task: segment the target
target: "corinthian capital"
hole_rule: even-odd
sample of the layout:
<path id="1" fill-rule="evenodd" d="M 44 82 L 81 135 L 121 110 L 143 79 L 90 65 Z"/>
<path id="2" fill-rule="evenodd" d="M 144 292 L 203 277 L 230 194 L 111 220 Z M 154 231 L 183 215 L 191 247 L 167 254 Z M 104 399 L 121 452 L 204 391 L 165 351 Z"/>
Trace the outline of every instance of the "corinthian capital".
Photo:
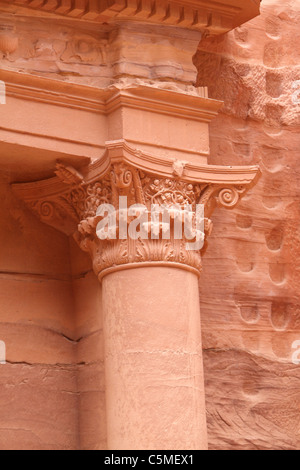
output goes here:
<path id="1" fill-rule="evenodd" d="M 91 254 L 95 272 L 100 279 L 105 273 L 118 269 L 126 269 L 142 265 L 164 265 L 168 264 L 201 273 L 201 250 L 187 250 L 188 240 L 185 233 L 180 237 L 175 237 L 172 225 L 169 237 L 165 237 L 163 222 L 157 221 L 156 237 L 120 237 L 117 229 L 115 237 L 100 239 L 97 233 L 97 225 L 101 219 L 97 209 L 104 204 L 114 207 L 117 224 L 122 216 L 119 203 L 120 197 L 125 197 L 129 207 L 135 204 L 143 205 L 149 214 L 153 205 L 172 209 L 176 208 L 183 209 L 187 207 L 194 227 L 197 205 L 204 205 L 204 235 L 205 241 L 212 228 L 210 218 L 213 210 L 218 206 L 232 210 L 242 197 L 255 183 L 259 175 L 259 167 L 223 167 L 192 163 L 169 158 L 160 158 L 129 146 L 124 140 L 106 142 L 105 156 L 87 167 L 80 173 L 73 168 L 58 164 L 55 177 L 40 182 L 13 185 L 14 191 L 39 218 L 43 222 L 69 235 L 74 236 L 80 247 Z M 132 219 L 126 215 L 126 223 L 128 226 Z M 171 224 L 175 223 L 176 216 L 173 212 Z M 149 233 L 152 226 L 150 221 L 148 228 Z"/>

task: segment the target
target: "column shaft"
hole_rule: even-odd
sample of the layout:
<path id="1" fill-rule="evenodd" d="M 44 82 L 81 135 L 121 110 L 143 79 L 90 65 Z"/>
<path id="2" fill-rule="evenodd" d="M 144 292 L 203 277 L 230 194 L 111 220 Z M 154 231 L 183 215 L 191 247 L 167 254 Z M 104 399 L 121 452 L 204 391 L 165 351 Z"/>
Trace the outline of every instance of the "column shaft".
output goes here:
<path id="1" fill-rule="evenodd" d="M 171 267 L 142 267 L 113 273 L 103 277 L 103 288 L 106 384 L 108 443 L 109 449 L 128 450 L 173 450 L 186 449 L 190 450 L 207 449 L 205 399 L 203 373 L 198 279 L 196 275 L 187 271 Z"/>

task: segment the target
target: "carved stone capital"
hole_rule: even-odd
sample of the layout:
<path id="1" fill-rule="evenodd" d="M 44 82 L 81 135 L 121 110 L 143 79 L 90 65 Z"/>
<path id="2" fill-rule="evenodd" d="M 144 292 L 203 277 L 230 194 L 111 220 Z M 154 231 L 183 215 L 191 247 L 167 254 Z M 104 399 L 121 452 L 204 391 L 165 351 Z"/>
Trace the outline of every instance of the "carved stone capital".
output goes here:
<path id="1" fill-rule="evenodd" d="M 13 190 L 38 217 L 41 221 L 69 235 L 74 236 L 80 247 L 91 255 L 95 272 L 99 278 L 113 270 L 132 268 L 141 265 L 171 265 L 201 273 L 201 252 L 186 250 L 187 238 L 175 239 L 172 229 L 170 239 L 163 239 L 163 224 L 158 224 L 157 239 L 122 239 L 118 238 L 102 240 L 97 236 L 96 229 L 101 218 L 97 214 L 98 207 L 102 204 L 109 204 L 113 205 L 119 218 L 119 196 L 127 196 L 128 206 L 135 204 L 143 204 L 149 212 L 153 203 L 161 206 L 182 208 L 189 206 L 191 210 L 191 218 L 195 217 L 197 203 L 205 206 L 205 238 L 210 234 L 212 227 L 210 217 L 215 207 L 220 206 L 229 209 L 234 208 L 241 198 L 255 183 L 259 175 L 259 167 L 223 167 L 189 163 L 173 159 L 163 159 L 132 148 L 125 140 L 108 142 L 104 157 L 84 169 L 81 173 L 73 168 L 58 164 L 55 177 L 50 179 L 33 183 L 13 185 Z"/>

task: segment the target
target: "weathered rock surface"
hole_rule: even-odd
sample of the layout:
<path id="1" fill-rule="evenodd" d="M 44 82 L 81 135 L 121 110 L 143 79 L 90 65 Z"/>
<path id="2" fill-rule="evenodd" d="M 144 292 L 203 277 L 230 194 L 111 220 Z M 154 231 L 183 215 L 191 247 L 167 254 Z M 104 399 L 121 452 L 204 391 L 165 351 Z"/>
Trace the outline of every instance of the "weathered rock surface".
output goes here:
<path id="1" fill-rule="evenodd" d="M 293 364 L 294 342 L 300 340 L 300 231 L 300 175 L 298 166 L 300 107 L 295 83 L 300 80 L 299 47 L 300 6 L 298 1 L 263 0 L 261 17 L 225 36 L 215 39 L 203 38 L 194 59 L 198 72 L 197 86 L 208 86 L 212 98 L 225 100 L 223 111 L 211 126 L 211 163 L 227 165 L 260 164 L 263 174 L 260 183 L 234 212 L 216 211 L 213 217 L 214 229 L 205 258 L 201 284 L 201 301 L 209 442 L 211 449 L 298 449 L 300 444 L 300 365 Z M 106 440 L 103 335 L 101 312 L 101 288 L 92 271 L 91 263 L 72 241 L 41 223 L 13 198 L 8 185 L 13 176 L 9 174 L 0 179 L 0 235 L 1 249 L 0 272 L 0 338 L 7 344 L 7 365 L 0 367 L 0 449 L 106 449 Z M 155 44 L 155 55 L 140 59 L 141 49 L 134 49 L 130 34 L 120 37 L 116 31 L 87 27 L 75 33 L 67 20 L 47 20 L 37 14 L 33 31 L 21 17 L 16 18 L 19 38 L 18 44 L 12 40 L 10 53 L 3 56 L 1 67 L 7 69 L 73 83 L 102 87 L 110 84 L 113 77 L 136 75 L 148 80 L 169 76 L 186 86 L 193 75 L 189 53 L 196 39 L 193 32 L 183 51 L 180 47 L 181 32 L 173 43 L 161 37 Z M 98 121 L 90 119 L 83 127 L 87 130 L 94 123 L 92 135 L 98 135 Z M 159 62 L 160 41 L 165 44 L 163 66 Z M 151 30 L 149 26 L 145 41 L 148 47 L 151 40 Z M 121 42 L 125 47 L 126 61 L 121 60 Z M 11 18 L 9 9 L 2 11 L 4 19 Z M 66 128 L 61 124 L 61 148 Z M 1 168 L 9 168 L 5 157 Z M 85 138 L 95 144 L 86 130 Z M 170 54 L 172 58 L 167 66 L 165 60 Z M 16 158 L 13 169 L 20 164 Z M 66 125 L 73 126 L 71 117 Z M 177 66 L 184 61 L 183 70 Z"/>
<path id="2" fill-rule="evenodd" d="M 300 365 L 293 364 L 294 342 L 300 340 L 300 278 L 299 267 L 300 245 L 299 219 L 300 177 L 298 159 L 299 155 L 300 103 L 296 102 L 295 83 L 300 77 L 298 37 L 300 22 L 300 7 L 297 1 L 282 2 L 273 0 L 262 1 L 262 15 L 220 39 L 202 41 L 194 60 L 199 72 L 198 85 L 208 84 L 211 97 L 225 100 L 223 111 L 211 126 L 211 163 L 236 165 L 259 163 L 262 171 L 261 181 L 233 212 L 216 211 L 213 217 L 214 229 L 205 258 L 201 284 L 201 299 L 209 438 L 211 449 L 298 449 L 300 444 Z"/>
<path id="3" fill-rule="evenodd" d="M 79 397 L 77 387 L 76 346 L 74 331 L 74 318 L 68 240 L 54 230 L 49 230 L 27 211 L 13 198 L 6 179 L 2 176 L 0 187 L 0 196 L 1 200 L 0 213 L 1 220 L 0 229 L 1 257 L 0 266 L 0 339 L 6 343 L 6 364 L 0 364 L 0 449 L 11 450 L 69 450 L 78 448 L 78 423 Z"/>

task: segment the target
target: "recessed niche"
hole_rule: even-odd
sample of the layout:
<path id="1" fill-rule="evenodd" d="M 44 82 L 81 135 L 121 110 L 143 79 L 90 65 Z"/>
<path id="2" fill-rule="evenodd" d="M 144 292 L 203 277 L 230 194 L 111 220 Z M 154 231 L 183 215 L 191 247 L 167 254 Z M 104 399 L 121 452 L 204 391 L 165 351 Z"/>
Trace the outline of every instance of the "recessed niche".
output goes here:
<path id="1" fill-rule="evenodd" d="M 267 246 L 270 251 L 278 251 L 281 249 L 283 242 L 284 234 L 284 230 L 282 226 L 283 225 L 277 225 L 277 226 L 270 230 L 265 233 L 265 238 Z"/>
<path id="2" fill-rule="evenodd" d="M 260 315 L 259 310 L 257 304 L 254 304 L 246 303 L 244 304 L 240 304 L 240 312 L 242 320 L 250 324 L 256 323 L 260 320 Z"/>
<path id="3" fill-rule="evenodd" d="M 289 306 L 287 303 L 279 301 L 278 302 L 274 301 L 272 305 L 271 310 L 271 322 L 275 330 L 285 330 L 287 327 L 290 321 L 291 316 L 290 318 Z"/>

